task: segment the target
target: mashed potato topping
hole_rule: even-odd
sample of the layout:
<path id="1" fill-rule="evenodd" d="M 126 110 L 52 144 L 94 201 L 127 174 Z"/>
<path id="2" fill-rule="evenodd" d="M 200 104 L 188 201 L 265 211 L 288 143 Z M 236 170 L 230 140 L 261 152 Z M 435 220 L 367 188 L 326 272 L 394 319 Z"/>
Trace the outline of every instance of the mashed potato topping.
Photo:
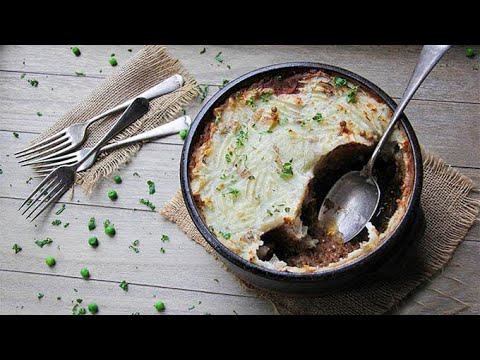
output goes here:
<path id="1" fill-rule="evenodd" d="M 215 117 L 205 130 L 200 142 L 193 152 L 190 167 L 191 188 L 203 219 L 214 235 L 232 251 L 248 261 L 273 269 L 282 271 L 303 272 L 321 271 L 326 266 L 312 265 L 292 266 L 275 254 L 268 260 L 260 260 L 258 250 L 263 244 L 262 235 L 274 229 L 282 228 L 286 235 L 304 244 L 305 248 L 313 248 L 318 242 L 308 231 L 308 227 L 301 220 L 302 207 L 310 189 L 309 185 L 313 178 L 319 175 L 317 165 L 331 152 L 342 145 L 357 144 L 371 148 L 382 134 L 392 114 L 388 106 L 358 86 L 343 79 L 319 71 L 307 73 L 288 79 L 272 79 L 258 83 L 229 97 L 222 105 L 214 110 Z M 331 263 L 326 267 L 336 266 L 365 253 L 381 242 L 382 235 L 369 223 L 369 238 L 343 258 Z M 392 137 L 394 143 L 400 148 L 407 143 L 404 132 L 396 129 Z M 402 206 L 398 205 L 397 212 L 388 228 L 395 226 L 402 212 Z"/>

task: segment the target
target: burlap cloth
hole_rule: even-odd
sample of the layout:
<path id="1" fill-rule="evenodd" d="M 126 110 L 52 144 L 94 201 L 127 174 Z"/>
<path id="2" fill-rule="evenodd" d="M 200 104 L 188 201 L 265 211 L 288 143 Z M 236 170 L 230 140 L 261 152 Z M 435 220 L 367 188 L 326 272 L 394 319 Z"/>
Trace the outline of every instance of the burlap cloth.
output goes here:
<path id="1" fill-rule="evenodd" d="M 295 314 L 299 315 L 314 314 L 382 314 L 396 308 L 403 299 L 416 288 L 448 263 L 456 248 L 476 219 L 480 208 L 480 202 L 472 198 L 470 193 L 473 189 L 473 181 L 448 165 L 438 157 L 423 151 L 424 165 L 424 180 L 421 200 L 426 220 L 426 230 L 416 249 L 398 275 L 388 280 L 381 280 L 357 288 L 353 288 L 333 294 L 312 298 L 297 298 L 272 293 L 254 288 L 239 279 L 243 285 L 260 296 L 269 300 L 273 303 L 280 314 Z M 190 217 L 186 208 L 180 190 L 160 212 L 162 216 L 175 223 L 192 239 L 201 245 L 218 259 L 218 256 L 197 230 Z"/>
<path id="2" fill-rule="evenodd" d="M 167 53 L 165 48 L 157 45 L 150 45 L 145 47 L 126 62 L 123 66 L 119 66 L 112 75 L 107 78 L 85 99 L 58 120 L 52 127 L 41 134 L 35 141 L 45 138 L 73 124 L 83 122 L 123 102 L 136 96 L 165 79 L 177 73 L 181 74 L 185 81 L 184 86 L 174 92 L 150 101 L 150 111 L 118 135 L 113 141 L 123 139 L 154 128 L 173 119 L 178 116 L 183 106 L 198 95 L 197 85 L 194 79 L 183 67 L 178 60 L 174 59 Z M 81 184 L 88 192 L 99 179 L 110 174 L 126 162 L 141 148 L 142 144 L 138 143 L 100 154 L 98 161 L 89 169 L 78 174 L 75 184 Z M 83 147 L 89 147 L 95 144 L 106 133 L 113 123 L 121 114 L 121 112 L 98 121 L 89 127 L 88 137 Z"/>

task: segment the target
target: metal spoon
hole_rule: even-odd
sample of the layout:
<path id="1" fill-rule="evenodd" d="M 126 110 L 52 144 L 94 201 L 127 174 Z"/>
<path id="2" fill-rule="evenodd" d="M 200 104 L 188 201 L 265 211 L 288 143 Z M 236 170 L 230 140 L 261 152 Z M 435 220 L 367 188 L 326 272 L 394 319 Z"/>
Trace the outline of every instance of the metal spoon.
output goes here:
<path id="1" fill-rule="evenodd" d="M 406 89 L 396 109 L 388 126 L 376 147 L 369 161 L 361 171 L 353 171 L 346 174 L 339 179 L 330 190 L 322 204 L 318 218 L 321 224 L 335 224 L 336 228 L 341 235 L 345 243 L 351 240 L 362 231 L 374 215 L 379 204 L 381 191 L 372 172 L 375 161 L 393 130 L 395 125 L 402 115 L 405 108 L 417 90 L 429 73 L 451 46 L 447 45 L 425 45 Z"/>

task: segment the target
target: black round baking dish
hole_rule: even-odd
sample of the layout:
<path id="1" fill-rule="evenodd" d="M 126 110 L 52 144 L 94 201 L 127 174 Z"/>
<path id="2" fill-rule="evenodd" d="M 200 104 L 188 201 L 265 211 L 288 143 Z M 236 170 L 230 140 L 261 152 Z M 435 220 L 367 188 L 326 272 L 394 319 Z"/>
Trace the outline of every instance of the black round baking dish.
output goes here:
<path id="1" fill-rule="evenodd" d="M 405 115 L 401 122 L 412 148 L 414 167 L 414 179 L 412 192 L 406 212 L 396 229 L 378 247 L 368 254 L 336 268 L 316 273 L 300 274 L 276 271 L 248 262 L 229 250 L 209 231 L 197 209 L 190 189 L 189 172 L 189 160 L 194 145 L 199 139 L 206 124 L 214 118 L 213 110 L 224 102 L 230 95 L 263 79 L 279 75 L 284 77 L 297 73 L 316 69 L 357 82 L 383 100 L 393 110 L 397 104 L 384 91 L 364 78 L 347 70 L 326 64 L 303 62 L 296 62 L 273 65 L 258 69 L 244 75 L 231 82 L 211 98 L 201 109 L 192 125 L 183 147 L 180 168 L 181 187 L 184 200 L 193 222 L 201 234 L 222 258 L 230 270 L 246 281 L 258 287 L 274 291 L 299 295 L 312 295 L 340 290 L 346 286 L 356 285 L 390 275 L 401 268 L 402 263 L 423 231 L 424 225 L 423 213 L 420 207 L 420 198 L 423 175 L 422 158 L 419 144 L 415 134 Z"/>

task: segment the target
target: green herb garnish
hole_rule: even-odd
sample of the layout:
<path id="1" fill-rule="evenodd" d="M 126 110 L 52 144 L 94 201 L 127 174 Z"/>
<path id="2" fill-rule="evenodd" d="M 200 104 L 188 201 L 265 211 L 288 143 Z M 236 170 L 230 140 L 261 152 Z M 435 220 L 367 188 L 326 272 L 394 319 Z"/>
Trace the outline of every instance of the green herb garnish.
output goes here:
<path id="1" fill-rule="evenodd" d="M 94 217 L 91 217 L 88 223 L 88 228 L 90 231 L 96 228 L 96 222 Z"/>
<path id="2" fill-rule="evenodd" d="M 44 115 L 40 112 L 35 113 L 38 114 L 36 115 L 40 117 Z"/>
<path id="3" fill-rule="evenodd" d="M 140 242 L 138 241 L 140 240 L 136 240 L 134 241 L 133 241 L 131 245 L 130 244 L 129 249 L 133 250 L 135 253 L 139 253 L 139 251 L 138 246 Z"/>
<path id="4" fill-rule="evenodd" d="M 223 60 L 221 56 L 222 54 L 222 52 L 220 52 L 215 56 L 215 60 L 221 63 L 223 63 L 224 60 Z"/>
<path id="5" fill-rule="evenodd" d="M 347 102 L 350 103 L 357 103 L 357 97 L 358 87 L 354 87 L 347 95 Z"/>
<path id="6" fill-rule="evenodd" d="M 221 195 L 224 197 L 227 195 L 232 195 L 235 199 L 238 198 L 239 192 L 240 194 L 239 190 L 232 188 L 229 187 L 227 190 L 227 192 Z"/>
<path id="7" fill-rule="evenodd" d="M 261 101 L 265 103 L 269 101 L 269 99 L 273 94 L 273 90 L 269 90 L 266 92 L 262 92 L 264 93 L 260 94 Z"/>
<path id="8" fill-rule="evenodd" d="M 253 108 L 257 107 L 256 106 L 255 102 L 255 98 L 256 97 L 252 96 L 244 102 L 246 103 L 244 104 L 251 106 Z"/>
<path id="9" fill-rule="evenodd" d="M 287 207 L 283 210 L 285 210 L 285 212 L 289 213 L 291 209 L 289 208 L 291 207 Z"/>
<path id="10" fill-rule="evenodd" d="M 58 226 L 62 223 L 61 220 L 57 219 L 53 221 L 52 220 L 52 225 L 57 226 Z"/>
<path id="11" fill-rule="evenodd" d="M 21 251 L 22 251 L 22 247 L 21 247 L 16 243 L 12 246 L 12 250 L 14 250 L 15 254 L 16 254 Z"/>
<path id="12" fill-rule="evenodd" d="M 19 134 L 16 132 L 14 132 L 12 133 L 15 138 L 19 138 Z"/>
<path id="13" fill-rule="evenodd" d="M 24 73 L 20 75 L 20 79 L 24 79 L 26 75 L 25 73 Z"/>
<path id="14" fill-rule="evenodd" d="M 270 209 L 266 209 L 268 210 L 266 211 L 269 216 L 273 216 L 273 214 Z"/>
<path id="15" fill-rule="evenodd" d="M 219 233 L 223 238 L 228 240 L 229 239 L 231 238 L 231 234 L 229 233 L 225 233 L 221 231 L 219 231 Z"/>
<path id="16" fill-rule="evenodd" d="M 27 80 L 29 84 L 33 87 L 38 87 L 39 82 L 36 80 Z"/>
<path id="17" fill-rule="evenodd" d="M 154 206 L 153 203 L 146 199 L 143 199 L 143 198 L 139 200 L 140 203 L 148 207 L 153 211 L 154 211 L 156 207 L 155 208 L 155 204 Z"/>
<path id="18" fill-rule="evenodd" d="M 42 248 L 43 248 L 43 246 L 47 245 L 52 243 L 54 241 L 50 238 L 48 237 L 43 240 L 37 240 L 36 239 L 35 244 L 38 246 Z"/>
<path id="19" fill-rule="evenodd" d="M 66 206 L 65 204 L 62 204 L 61 208 L 54 213 L 57 215 L 59 215 L 65 210 Z"/>
<path id="20" fill-rule="evenodd" d="M 226 173 L 225 175 L 224 173 L 220 178 L 221 180 L 225 180 L 227 177 Z"/>
<path id="21" fill-rule="evenodd" d="M 337 77 L 335 77 L 334 81 L 334 85 L 337 86 L 346 86 L 347 84 L 347 80 L 343 78 Z"/>
<path id="22" fill-rule="evenodd" d="M 140 177 L 139 173 L 135 172 L 131 175 L 135 176 Z"/>
<path id="23" fill-rule="evenodd" d="M 206 52 L 206 48 L 204 47 L 200 52 L 200 54 L 204 54 Z"/>
<path id="24" fill-rule="evenodd" d="M 76 76 L 83 77 L 87 75 L 83 72 L 81 71 L 80 71 L 75 71 Z"/>
<path id="25" fill-rule="evenodd" d="M 43 293 L 39 293 L 38 292 L 37 297 L 39 300 L 43 298 L 44 296 L 44 294 Z"/>
<path id="26" fill-rule="evenodd" d="M 120 288 L 125 291 L 128 292 L 128 285 L 129 285 L 124 279 L 119 285 Z"/>
<path id="27" fill-rule="evenodd" d="M 155 192 L 155 183 L 153 181 L 149 180 L 148 179 L 147 184 L 149 188 L 149 194 L 154 194 Z"/>
<path id="28" fill-rule="evenodd" d="M 226 154 L 225 157 L 227 163 L 231 163 L 233 154 L 234 153 L 230 152 Z"/>
<path id="29" fill-rule="evenodd" d="M 227 79 L 223 79 L 222 83 L 223 84 L 219 85 L 219 89 L 222 89 L 231 81 Z"/>
<path id="30" fill-rule="evenodd" d="M 292 158 L 290 161 L 283 164 L 282 171 L 280 175 L 282 179 L 287 179 L 293 176 L 292 162 L 293 160 Z"/>
<path id="31" fill-rule="evenodd" d="M 161 246 L 160 251 L 161 253 L 165 253 L 166 252 L 164 248 L 162 247 Z"/>
<path id="32" fill-rule="evenodd" d="M 321 113 L 317 113 L 312 119 L 318 123 L 320 123 L 321 122 L 323 117 Z"/>
<path id="33" fill-rule="evenodd" d="M 244 146 L 244 143 L 247 139 L 248 141 L 248 131 L 245 131 L 242 127 L 238 133 L 236 137 L 236 142 L 237 146 Z"/>
<path id="34" fill-rule="evenodd" d="M 199 85 L 198 88 L 200 92 L 200 97 L 202 103 L 206 98 L 208 95 L 209 89 L 208 85 Z"/>
<path id="35" fill-rule="evenodd" d="M 165 234 L 162 234 L 161 239 L 162 243 L 163 242 L 169 241 L 169 236 Z"/>
<path id="36" fill-rule="evenodd" d="M 69 225 L 69 223 L 66 223 L 62 226 L 65 228 L 67 228 Z"/>

